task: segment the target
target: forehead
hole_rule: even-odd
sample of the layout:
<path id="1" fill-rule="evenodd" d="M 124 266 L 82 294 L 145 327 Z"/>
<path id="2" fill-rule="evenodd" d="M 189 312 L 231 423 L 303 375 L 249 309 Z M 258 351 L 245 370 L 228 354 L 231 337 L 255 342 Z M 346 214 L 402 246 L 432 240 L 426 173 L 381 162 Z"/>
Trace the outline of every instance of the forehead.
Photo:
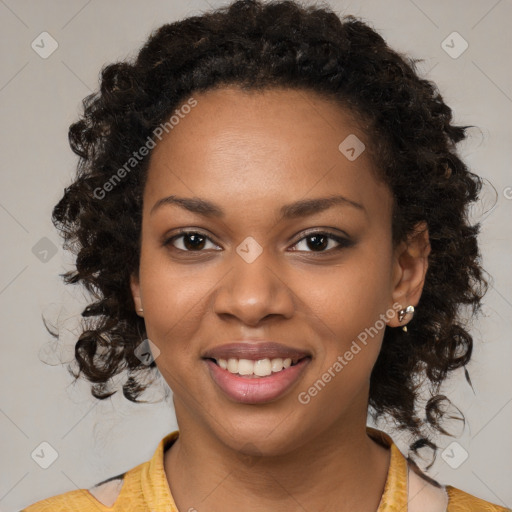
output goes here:
<path id="1" fill-rule="evenodd" d="M 220 153 L 227 159 L 235 150 L 237 158 L 244 156 L 241 149 L 246 148 L 248 156 L 254 157 L 258 153 L 264 158 L 270 150 L 271 154 L 286 153 L 287 148 L 294 151 L 287 155 L 288 159 L 295 154 L 301 159 L 310 154 L 317 158 L 320 151 L 327 157 L 335 159 L 339 156 L 339 143 L 349 135 L 358 135 L 364 137 L 357 118 L 332 100 L 324 98 L 311 91 L 280 88 L 245 91 L 235 86 L 229 86 L 192 95 L 197 105 L 178 117 L 173 115 L 175 124 L 154 153 L 160 153 L 165 145 L 168 150 L 173 146 L 174 156 L 183 158 L 182 150 L 187 150 L 194 146 L 201 150 L 196 157 L 206 154 L 210 156 Z"/>
<path id="2" fill-rule="evenodd" d="M 287 197 L 297 199 L 309 195 L 316 196 L 339 192 L 358 202 L 384 200 L 389 190 L 375 179 L 375 170 L 366 148 L 370 142 L 359 126 L 359 120 L 336 103 L 309 91 L 286 89 L 272 89 L 260 91 L 245 91 L 232 86 L 191 95 L 196 105 L 179 116 L 179 120 L 157 145 L 151 157 L 145 194 L 146 199 L 157 200 L 165 192 L 191 196 L 222 196 L 224 200 L 254 199 L 270 202 L 269 198 Z M 347 153 L 347 148 L 355 151 Z"/>

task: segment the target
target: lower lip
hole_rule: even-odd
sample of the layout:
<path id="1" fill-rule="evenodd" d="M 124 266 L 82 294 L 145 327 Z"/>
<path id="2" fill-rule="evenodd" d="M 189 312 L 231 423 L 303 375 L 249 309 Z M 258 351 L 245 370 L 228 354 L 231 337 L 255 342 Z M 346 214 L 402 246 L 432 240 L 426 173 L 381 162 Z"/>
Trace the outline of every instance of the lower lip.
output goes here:
<path id="1" fill-rule="evenodd" d="M 227 396 L 236 402 L 248 404 L 257 404 L 269 402 L 275 400 L 280 397 L 296 383 L 302 374 L 310 360 L 307 356 L 296 364 L 278 372 L 265 377 L 258 377 L 252 378 L 239 376 L 221 368 L 217 364 L 210 360 L 206 360 L 212 379 Z"/>

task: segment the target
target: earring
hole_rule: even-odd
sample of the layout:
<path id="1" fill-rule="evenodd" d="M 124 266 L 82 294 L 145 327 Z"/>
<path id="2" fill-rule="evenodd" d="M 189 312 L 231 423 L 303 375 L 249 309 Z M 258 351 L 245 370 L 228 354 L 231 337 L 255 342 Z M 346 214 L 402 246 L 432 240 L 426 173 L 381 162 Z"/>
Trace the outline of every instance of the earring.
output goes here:
<path id="1" fill-rule="evenodd" d="M 142 307 L 141 309 L 138 309 L 139 312 L 143 312 L 144 311 Z"/>
<path id="2" fill-rule="evenodd" d="M 405 308 L 406 309 L 401 309 L 398 313 L 398 319 L 400 323 L 401 323 L 404 317 L 409 313 L 413 314 L 415 310 L 414 306 L 410 305 Z M 402 329 L 405 332 L 407 332 L 407 326 L 403 326 Z"/>

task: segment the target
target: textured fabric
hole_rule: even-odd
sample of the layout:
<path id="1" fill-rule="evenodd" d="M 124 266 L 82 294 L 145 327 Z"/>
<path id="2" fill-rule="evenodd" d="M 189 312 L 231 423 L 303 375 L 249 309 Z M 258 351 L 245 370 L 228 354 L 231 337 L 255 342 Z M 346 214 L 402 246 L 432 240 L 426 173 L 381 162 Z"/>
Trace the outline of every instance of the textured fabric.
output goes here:
<path id="1" fill-rule="evenodd" d="M 426 481 L 421 473 L 417 473 L 413 470 L 411 465 L 408 466 L 408 512 L 443 512 L 447 510 L 449 499 L 445 486 L 438 486 Z"/>
<path id="2" fill-rule="evenodd" d="M 180 432 L 174 431 L 164 437 L 160 442 L 152 458 L 123 474 L 109 479 L 89 489 L 75 490 L 37 502 L 25 508 L 20 512 L 179 512 L 174 502 L 168 485 L 164 468 L 164 452 L 177 438 Z M 387 433 L 368 427 L 366 432 L 374 439 L 391 450 L 390 464 L 383 494 L 377 512 L 510 512 L 510 510 L 477 498 L 451 486 L 434 485 L 423 477 L 413 473 L 411 467 Z"/>

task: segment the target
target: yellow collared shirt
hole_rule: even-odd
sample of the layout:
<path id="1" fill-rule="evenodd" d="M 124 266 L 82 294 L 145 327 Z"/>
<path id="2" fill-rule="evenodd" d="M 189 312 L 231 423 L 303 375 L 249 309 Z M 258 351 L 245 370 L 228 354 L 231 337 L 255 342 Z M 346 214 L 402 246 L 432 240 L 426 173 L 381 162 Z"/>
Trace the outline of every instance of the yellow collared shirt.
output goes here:
<path id="1" fill-rule="evenodd" d="M 180 431 L 174 431 L 165 436 L 160 442 L 151 459 L 122 474 L 107 480 L 89 489 L 75 490 L 39 501 L 25 508 L 20 512 L 179 512 L 176 506 L 169 487 L 164 469 L 164 453 L 178 437 Z M 510 510 L 475 497 L 451 486 L 434 486 L 415 473 L 389 435 L 367 426 L 368 435 L 391 450 L 390 464 L 383 494 L 377 512 L 462 512 L 510 512 Z"/>

